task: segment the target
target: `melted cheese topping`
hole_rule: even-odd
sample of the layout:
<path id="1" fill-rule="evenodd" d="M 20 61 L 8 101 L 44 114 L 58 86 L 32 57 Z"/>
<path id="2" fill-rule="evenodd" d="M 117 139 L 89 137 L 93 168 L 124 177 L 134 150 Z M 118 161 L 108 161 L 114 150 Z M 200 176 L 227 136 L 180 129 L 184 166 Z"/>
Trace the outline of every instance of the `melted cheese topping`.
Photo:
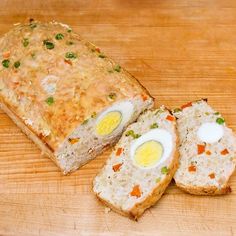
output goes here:
<path id="1" fill-rule="evenodd" d="M 117 111 L 107 113 L 97 124 L 96 127 L 96 132 L 98 135 L 102 135 L 102 136 L 111 134 L 119 125 L 121 123 L 122 117 L 121 113 Z"/>

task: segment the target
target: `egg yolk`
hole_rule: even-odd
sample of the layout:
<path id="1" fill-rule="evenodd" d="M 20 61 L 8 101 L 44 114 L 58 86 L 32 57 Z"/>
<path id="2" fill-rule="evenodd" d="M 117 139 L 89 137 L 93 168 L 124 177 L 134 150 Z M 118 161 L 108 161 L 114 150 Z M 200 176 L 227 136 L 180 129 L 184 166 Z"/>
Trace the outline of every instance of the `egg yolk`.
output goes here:
<path id="1" fill-rule="evenodd" d="M 137 165 L 141 167 L 151 167 L 155 165 L 161 158 L 163 153 L 163 147 L 159 142 L 151 140 L 144 143 L 137 148 L 135 152 L 134 159 Z"/>
<path id="2" fill-rule="evenodd" d="M 112 133 L 119 125 L 121 123 L 122 117 L 121 113 L 117 111 L 107 113 L 97 124 L 96 127 L 96 133 L 99 135 L 108 135 Z"/>

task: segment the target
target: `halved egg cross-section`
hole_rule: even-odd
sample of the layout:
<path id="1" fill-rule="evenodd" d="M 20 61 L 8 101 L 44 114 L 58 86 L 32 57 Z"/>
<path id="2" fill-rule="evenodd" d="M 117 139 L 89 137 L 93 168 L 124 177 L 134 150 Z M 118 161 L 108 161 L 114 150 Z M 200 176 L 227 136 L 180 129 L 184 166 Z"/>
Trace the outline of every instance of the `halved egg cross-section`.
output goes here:
<path id="1" fill-rule="evenodd" d="M 118 111 L 112 111 L 108 113 L 97 123 L 96 130 L 97 134 L 102 135 L 108 135 L 112 133 L 119 125 L 121 122 L 122 118 L 122 114 Z"/>
<path id="2" fill-rule="evenodd" d="M 130 120 L 133 114 L 134 108 L 132 103 L 128 101 L 125 101 L 114 105 L 105 111 L 98 117 L 95 129 L 97 135 L 100 136 L 105 136 L 110 135 L 114 132 L 117 131 L 121 131 L 124 127 Z"/>
<path id="3" fill-rule="evenodd" d="M 163 129 L 155 129 L 144 134 L 131 144 L 131 158 L 133 162 L 134 165 L 140 168 L 146 169 L 149 168 L 153 168 L 159 165 L 165 161 L 171 153 L 172 152 L 173 144 L 172 138 L 171 134 L 167 131 Z"/>
<path id="4" fill-rule="evenodd" d="M 153 140 L 149 141 L 148 141 L 142 144 L 136 149 L 134 159 L 137 164 L 142 167 L 150 167 L 156 164 L 161 158 L 163 153 L 163 149 L 162 145 L 158 142 Z"/>

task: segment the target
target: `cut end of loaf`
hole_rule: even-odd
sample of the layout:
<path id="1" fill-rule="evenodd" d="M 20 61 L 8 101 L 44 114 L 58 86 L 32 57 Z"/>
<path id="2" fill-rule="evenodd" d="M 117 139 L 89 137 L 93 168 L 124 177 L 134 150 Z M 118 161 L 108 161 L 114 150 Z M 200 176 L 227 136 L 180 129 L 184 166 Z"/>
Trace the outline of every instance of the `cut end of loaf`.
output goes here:
<path id="1" fill-rule="evenodd" d="M 225 121 L 221 114 L 208 105 L 205 100 L 199 100 L 201 101 L 191 102 L 184 105 L 179 109 L 175 109 L 173 112 L 177 119 L 177 124 L 180 141 L 179 151 L 180 153 L 180 165 L 174 177 L 177 186 L 186 192 L 197 195 L 209 195 L 226 194 L 231 192 L 228 182 L 235 169 L 236 159 L 236 137 L 232 130 L 226 126 Z"/>
<path id="2" fill-rule="evenodd" d="M 148 99 L 144 102 L 139 97 L 134 99 L 120 102 L 109 107 L 103 111 L 98 114 L 92 116 L 83 124 L 73 131 L 72 135 L 69 135 L 56 153 L 57 158 L 60 166 L 64 173 L 66 174 L 77 169 L 91 160 L 105 149 L 113 145 L 117 142 L 126 126 L 137 119 L 140 114 L 146 109 L 152 107 L 153 103 L 152 99 Z M 121 116 L 121 120 L 118 126 L 114 131 L 107 135 L 102 135 L 98 134 L 96 129 L 98 122 L 109 114 L 114 112 L 118 112 Z M 132 104 L 132 107 L 128 111 L 126 105 L 128 104 Z M 105 131 L 108 124 L 104 123 Z M 114 116 L 110 118 L 114 120 Z M 109 122 L 109 120 L 105 120 L 105 122 Z M 130 116 L 127 114 L 130 113 Z"/>
<path id="3" fill-rule="evenodd" d="M 162 195 L 172 178 L 178 166 L 178 155 L 176 151 L 176 147 L 177 139 L 175 127 L 175 118 L 163 107 L 154 111 L 147 111 L 142 115 L 139 118 L 137 122 L 130 125 L 123 134 L 113 151 L 105 166 L 95 178 L 93 182 L 93 191 L 101 201 L 117 212 L 133 219 L 136 219 L 140 217 L 146 209 L 155 204 Z M 166 143 L 162 143 L 164 149 L 163 158 L 157 166 L 150 161 L 150 168 L 146 161 L 143 167 L 143 162 L 139 162 L 135 157 L 132 150 L 135 148 L 137 154 L 140 147 L 144 148 L 143 144 L 147 143 L 151 140 L 158 139 L 160 134 L 167 138 L 165 131 L 170 135 L 170 142 L 166 147 Z M 154 147 L 152 142 L 150 147 L 159 148 L 154 145 Z M 145 158 L 145 152 L 143 152 L 142 158 Z M 169 153 L 168 147 L 171 149 Z"/>

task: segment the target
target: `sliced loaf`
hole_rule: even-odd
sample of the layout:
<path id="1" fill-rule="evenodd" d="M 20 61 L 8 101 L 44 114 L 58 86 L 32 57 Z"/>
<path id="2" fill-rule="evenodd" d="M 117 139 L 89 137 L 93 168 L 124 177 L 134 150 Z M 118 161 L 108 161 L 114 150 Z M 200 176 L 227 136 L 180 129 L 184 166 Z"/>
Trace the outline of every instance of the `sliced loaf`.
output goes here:
<path id="1" fill-rule="evenodd" d="M 177 168 L 178 162 L 178 155 L 176 151 L 177 136 L 176 135 L 176 125 L 175 118 L 163 107 L 154 111 L 148 111 L 141 115 L 136 123 L 131 124 L 126 130 L 111 154 L 106 164 L 99 174 L 95 178 L 93 184 L 93 190 L 99 199 L 115 211 L 132 218 L 137 219 L 146 209 L 155 204 L 162 195 L 170 182 Z"/>
<path id="2" fill-rule="evenodd" d="M 180 143 L 179 149 L 180 157 L 180 165 L 174 177 L 177 186 L 189 193 L 199 195 L 207 195 L 224 194 L 230 192 L 231 190 L 228 184 L 229 179 L 235 169 L 236 159 L 236 137 L 232 130 L 226 126 L 225 122 L 223 117 L 211 107 L 207 103 L 204 99 L 200 101 L 191 102 L 181 107 L 183 109 L 175 109 L 174 114 L 177 119 L 177 124 Z"/>
<path id="3" fill-rule="evenodd" d="M 31 22 L 27 24 L 20 24 L 0 38 L 0 106 L 13 120 L 60 168 L 66 174 L 77 169 L 103 151 L 106 147 L 115 143 L 127 125 L 137 119 L 140 113 L 153 105 L 153 99 L 137 80 L 117 64 L 107 57 L 98 47 L 83 39 L 66 25 L 54 22 L 49 23 Z"/>

